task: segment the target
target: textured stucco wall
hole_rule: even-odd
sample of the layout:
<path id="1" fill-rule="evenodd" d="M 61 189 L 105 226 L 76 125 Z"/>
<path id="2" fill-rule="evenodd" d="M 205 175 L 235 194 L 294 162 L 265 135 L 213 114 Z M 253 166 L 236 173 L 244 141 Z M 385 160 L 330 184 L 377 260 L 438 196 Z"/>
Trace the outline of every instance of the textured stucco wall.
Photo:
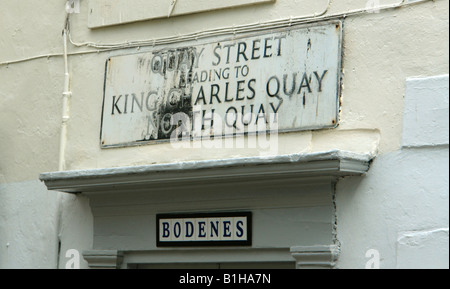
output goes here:
<path id="1" fill-rule="evenodd" d="M 0 269 L 28 268 L 49 269 L 56 267 L 58 252 L 58 231 L 60 219 L 58 217 L 60 210 L 58 199 L 60 193 L 47 191 L 46 187 L 38 181 L 28 181 L 8 184 L 0 184 Z"/>
<path id="2" fill-rule="evenodd" d="M 374 249 L 380 252 L 380 268 L 396 268 L 402 266 L 404 256 L 399 251 L 400 244 L 398 239 L 409 232 L 420 232 L 448 228 L 448 206 L 449 202 L 448 187 L 448 163 L 442 162 L 449 157 L 448 148 L 437 148 L 407 149 L 382 155 L 377 157 L 366 177 L 360 179 L 356 178 L 343 179 L 337 186 L 337 204 L 338 236 L 341 246 L 341 254 L 338 267 L 343 268 L 357 268 L 364 269 L 370 259 L 366 257 L 366 251 Z M 429 260 L 427 254 L 423 250 L 421 262 L 409 264 L 409 267 L 423 268 L 428 267 L 448 267 L 448 230 L 447 237 L 443 239 L 431 251 L 442 253 L 439 259 Z"/>
<path id="3" fill-rule="evenodd" d="M 449 238 L 448 234 L 449 222 L 449 151 L 448 142 L 449 96 L 448 75 L 434 77 L 412 78 L 405 81 L 405 108 L 403 120 L 403 147 L 397 151 L 380 155 L 373 161 L 370 171 L 364 178 L 349 178 L 339 181 L 337 188 L 337 200 L 338 238 L 341 244 L 342 254 L 338 264 L 342 268 L 363 268 L 370 259 L 366 258 L 366 252 L 372 249 L 379 251 L 380 261 L 380 268 L 449 268 Z"/>

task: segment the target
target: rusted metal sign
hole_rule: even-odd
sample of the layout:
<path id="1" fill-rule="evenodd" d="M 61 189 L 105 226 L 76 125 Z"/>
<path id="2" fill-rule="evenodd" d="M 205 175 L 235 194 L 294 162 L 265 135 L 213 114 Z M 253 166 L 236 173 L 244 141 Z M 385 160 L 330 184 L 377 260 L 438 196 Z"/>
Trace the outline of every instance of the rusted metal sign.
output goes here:
<path id="1" fill-rule="evenodd" d="M 328 22 L 318 25 L 268 31 L 232 38 L 207 40 L 193 44 L 186 43 L 129 55 L 115 56 L 108 59 L 106 65 L 101 137 L 102 147 L 128 146 L 180 139 L 186 140 L 246 134 L 264 131 L 275 131 L 282 132 L 336 127 L 339 102 L 341 45 L 341 22 Z"/>

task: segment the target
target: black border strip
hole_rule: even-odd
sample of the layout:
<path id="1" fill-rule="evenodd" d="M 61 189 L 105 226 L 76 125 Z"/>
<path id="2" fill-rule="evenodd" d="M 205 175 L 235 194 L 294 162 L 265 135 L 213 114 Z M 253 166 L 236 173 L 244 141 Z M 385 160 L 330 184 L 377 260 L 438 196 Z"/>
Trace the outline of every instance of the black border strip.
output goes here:
<path id="1" fill-rule="evenodd" d="M 156 241 L 157 247 L 213 247 L 236 246 L 252 246 L 252 212 L 224 212 L 220 213 L 193 213 L 171 214 L 156 214 Z M 194 219 L 199 218 L 220 218 L 224 217 L 247 217 L 247 241 L 219 241 L 221 240 L 213 241 L 179 241 L 161 242 L 159 239 L 160 234 L 159 221 L 162 219 L 186 219 L 190 218 Z"/>

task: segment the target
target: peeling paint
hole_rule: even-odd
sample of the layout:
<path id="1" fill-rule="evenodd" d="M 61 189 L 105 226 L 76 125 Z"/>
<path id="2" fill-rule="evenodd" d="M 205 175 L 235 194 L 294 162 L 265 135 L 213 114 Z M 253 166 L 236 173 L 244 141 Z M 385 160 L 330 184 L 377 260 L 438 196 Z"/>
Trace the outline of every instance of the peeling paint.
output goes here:
<path id="1" fill-rule="evenodd" d="M 182 129 L 183 139 L 195 139 L 199 137 L 214 137 L 243 135 L 264 131 L 288 132 L 315 129 L 332 128 L 336 127 L 340 82 L 341 30 L 335 31 L 336 21 L 275 31 L 261 31 L 236 40 L 225 39 L 220 41 L 208 39 L 193 46 L 183 47 L 176 45 L 135 54 L 115 56 L 113 63 L 108 62 L 105 83 L 101 141 L 103 148 L 159 143 L 157 141 L 169 141 L 175 132 L 177 139 Z M 140 110 L 134 109 L 136 104 Z"/>

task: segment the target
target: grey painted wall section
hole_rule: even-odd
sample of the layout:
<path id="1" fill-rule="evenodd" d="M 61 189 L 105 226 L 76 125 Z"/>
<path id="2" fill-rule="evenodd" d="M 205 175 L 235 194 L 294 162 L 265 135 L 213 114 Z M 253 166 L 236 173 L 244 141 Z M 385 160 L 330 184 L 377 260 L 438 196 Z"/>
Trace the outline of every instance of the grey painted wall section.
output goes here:
<path id="1" fill-rule="evenodd" d="M 396 268 L 403 269 L 414 269 L 419 267 L 425 269 L 429 269 L 440 268 L 444 269 L 449 267 L 449 232 L 448 228 L 440 228 L 442 229 L 424 230 L 420 231 L 404 232 L 399 235 L 397 242 L 397 264 Z"/>
<path id="2" fill-rule="evenodd" d="M 58 249 L 58 241 L 59 217 L 60 209 L 58 200 L 60 193 L 48 191 L 42 183 L 38 181 L 30 181 L 6 184 L 0 184 L 0 269 L 30 268 L 49 269 L 57 267 Z"/>
<path id="3" fill-rule="evenodd" d="M 81 269 L 87 269 L 88 265 L 81 255 L 82 251 L 93 247 L 93 227 L 94 225 L 92 213 L 89 201 L 86 197 L 63 194 L 60 205 L 62 213 L 60 218 L 61 223 L 58 235 L 61 243 L 58 268 L 64 269 L 68 263 L 71 265 L 70 261 L 72 260 L 73 256 L 67 254 L 68 250 L 75 250 L 79 252 L 79 265 Z"/>
<path id="4" fill-rule="evenodd" d="M 286 185 L 281 189 L 278 184 L 259 186 L 252 184 L 237 185 L 233 184 L 216 186 L 208 186 L 188 187 L 183 190 L 173 191 L 167 191 L 161 190 L 149 192 L 108 195 L 90 196 L 95 219 L 95 226 L 94 249 L 103 250 L 111 249 L 120 250 L 156 250 L 156 213 L 190 212 L 207 212 L 243 210 L 249 210 L 253 212 L 253 248 L 289 248 L 296 245 L 305 245 L 328 244 L 332 243 L 333 206 L 331 193 L 332 189 L 331 185 L 326 186 L 290 184 Z M 276 200 L 273 193 L 278 187 L 278 192 Z"/>
<path id="5" fill-rule="evenodd" d="M 369 249 L 377 249 L 380 253 L 381 261 L 380 268 L 395 268 L 405 262 L 396 258 L 404 258 L 406 254 L 398 254 L 397 241 L 404 234 L 413 231 L 418 232 L 444 228 L 448 228 L 448 206 L 449 202 L 448 193 L 448 163 L 441 161 L 449 158 L 448 148 L 436 148 L 405 149 L 401 151 L 378 156 L 373 163 L 369 172 L 365 178 L 347 178 L 339 182 L 337 188 L 337 208 L 338 236 L 342 250 L 338 266 L 342 268 L 365 268 L 366 262 L 370 260 L 364 256 Z M 420 263 L 409 264 L 415 268 L 448 264 L 448 234 L 446 239 L 431 251 L 442 253 L 440 261 L 430 259 L 428 264 Z"/>
<path id="6" fill-rule="evenodd" d="M 435 77 L 408 79 L 406 85 L 403 143 L 407 147 L 395 152 L 379 155 L 373 162 L 370 170 L 365 178 L 347 178 L 339 182 L 337 188 L 337 202 L 338 238 L 341 244 L 342 253 L 340 257 L 338 267 L 343 268 L 364 268 L 369 259 L 365 255 L 369 249 L 379 250 L 381 261 L 380 268 L 449 268 L 449 262 L 449 172 L 448 123 L 448 75 Z"/>
<path id="7" fill-rule="evenodd" d="M 28 181 L 5 184 L 0 184 L 0 269 L 45 269 L 64 268 L 69 259 L 65 254 L 67 250 L 74 249 L 80 252 L 86 248 L 92 248 L 93 230 L 93 222 L 91 210 L 88 200 L 83 197 L 78 197 L 54 191 L 49 191 L 41 181 Z M 81 268 L 87 268 L 87 264 L 80 254 Z"/>

